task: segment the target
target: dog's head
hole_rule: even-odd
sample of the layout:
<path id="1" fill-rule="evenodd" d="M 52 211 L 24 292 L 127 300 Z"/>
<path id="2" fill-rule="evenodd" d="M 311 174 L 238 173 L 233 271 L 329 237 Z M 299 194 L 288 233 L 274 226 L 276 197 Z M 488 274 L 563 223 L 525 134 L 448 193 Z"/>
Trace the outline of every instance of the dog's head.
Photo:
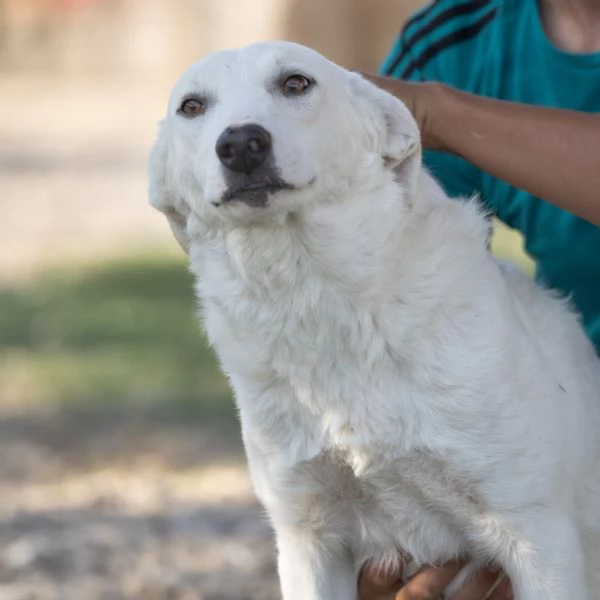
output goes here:
<path id="1" fill-rule="evenodd" d="M 354 192 L 366 191 L 383 177 L 396 178 L 408 191 L 416 179 L 420 162 L 419 134 L 415 121 L 402 103 L 356 74 L 343 69 L 308 48 L 285 42 L 266 42 L 243 49 L 212 54 L 191 67 L 175 86 L 150 159 L 150 200 L 152 205 L 166 213 L 176 236 L 182 246 L 187 247 L 186 223 L 190 213 L 209 221 L 245 220 L 249 221 L 280 217 L 319 202 L 339 202 Z"/>

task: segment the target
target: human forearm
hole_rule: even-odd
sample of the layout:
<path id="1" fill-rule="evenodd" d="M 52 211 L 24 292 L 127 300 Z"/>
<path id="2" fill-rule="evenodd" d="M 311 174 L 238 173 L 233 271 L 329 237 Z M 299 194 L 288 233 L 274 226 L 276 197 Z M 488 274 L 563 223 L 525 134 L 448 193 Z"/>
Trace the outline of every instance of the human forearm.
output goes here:
<path id="1" fill-rule="evenodd" d="M 494 176 L 595 223 L 600 225 L 600 115 L 503 102 L 458 92 L 449 88 L 442 88 L 430 95 L 432 105 L 428 111 L 430 132 L 439 149 L 460 156 Z"/>
<path id="2" fill-rule="evenodd" d="M 460 156 L 490 174 L 600 226 L 600 115 L 505 102 L 464 93 L 439 84 L 414 84 L 382 78 L 374 78 L 375 82 L 406 102 L 422 129 L 424 146 Z"/>

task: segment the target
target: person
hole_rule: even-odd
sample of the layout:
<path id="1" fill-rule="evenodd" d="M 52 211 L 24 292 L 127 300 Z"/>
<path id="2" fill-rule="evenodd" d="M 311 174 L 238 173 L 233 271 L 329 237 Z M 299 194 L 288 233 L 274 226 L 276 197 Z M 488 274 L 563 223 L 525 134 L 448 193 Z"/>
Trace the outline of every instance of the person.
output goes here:
<path id="1" fill-rule="evenodd" d="M 536 264 L 537 280 L 568 295 L 581 315 L 586 332 L 600 354 L 600 144 L 600 3 L 595 0 L 438 0 L 422 8 L 406 24 L 377 75 L 365 75 L 407 103 L 422 130 L 425 164 L 452 197 L 470 197 L 476 194 L 505 224 L 522 232 L 525 248 Z M 460 561 L 423 569 L 401 587 L 400 574 L 381 571 L 374 565 L 364 565 L 359 581 L 359 600 L 433 600 L 439 598 L 464 564 Z M 503 600 L 513 596 L 508 579 L 491 568 L 482 570 L 451 600 Z"/>

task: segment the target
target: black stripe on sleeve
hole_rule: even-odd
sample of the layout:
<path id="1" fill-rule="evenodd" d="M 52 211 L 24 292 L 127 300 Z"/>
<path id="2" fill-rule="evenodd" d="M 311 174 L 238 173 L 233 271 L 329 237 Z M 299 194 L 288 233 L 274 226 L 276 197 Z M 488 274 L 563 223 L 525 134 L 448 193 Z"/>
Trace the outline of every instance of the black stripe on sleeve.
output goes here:
<path id="1" fill-rule="evenodd" d="M 475 12 L 490 4 L 490 0 L 472 0 L 471 2 L 455 5 L 442 12 L 427 25 L 419 29 L 403 43 L 401 51 L 395 60 L 390 65 L 386 71 L 386 75 L 391 75 L 400 65 L 415 44 L 425 36 L 432 33 L 438 28 L 455 18 L 465 16 Z M 408 25 L 405 29 L 407 32 Z"/>
<path id="2" fill-rule="evenodd" d="M 416 14 L 407 21 L 403 27 L 403 31 L 408 31 L 409 28 L 423 20 L 428 17 L 430 13 L 434 10 L 439 3 L 440 0 L 436 0 L 421 11 Z"/>
<path id="3" fill-rule="evenodd" d="M 414 25 L 420 22 L 424 19 L 429 16 L 429 15 L 439 2 L 439 0 L 435 0 L 426 8 L 416 14 L 405 23 L 400 36 L 403 37 L 405 32 Z M 388 76 L 392 74 L 393 70 L 399 65 L 405 54 L 405 45 L 403 42 L 398 55 L 391 64 L 391 66 L 383 73 Z"/>
<path id="4" fill-rule="evenodd" d="M 496 15 L 497 9 L 493 9 L 476 22 L 471 25 L 458 30 L 443 37 L 435 43 L 428 47 L 415 61 L 411 61 L 407 67 L 400 75 L 401 78 L 407 78 L 413 73 L 415 69 L 423 69 L 424 65 L 444 50 L 450 47 L 473 38 L 479 34 L 493 19 Z"/>

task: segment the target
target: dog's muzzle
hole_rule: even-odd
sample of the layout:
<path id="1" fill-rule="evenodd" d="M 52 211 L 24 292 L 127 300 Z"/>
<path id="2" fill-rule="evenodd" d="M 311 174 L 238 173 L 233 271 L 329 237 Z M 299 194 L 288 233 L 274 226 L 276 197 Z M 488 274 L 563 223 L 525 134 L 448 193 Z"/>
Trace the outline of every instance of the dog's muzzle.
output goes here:
<path id="1" fill-rule="evenodd" d="M 267 205 L 268 197 L 276 192 L 294 188 L 282 180 L 276 167 L 272 149 L 272 139 L 270 133 L 259 124 L 247 124 L 240 126 L 226 128 L 216 142 L 215 151 L 223 167 L 227 188 L 219 204 L 237 200 L 253 207 L 263 207 Z"/>
<path id="2" fill-rule="evenodd" d="M 251 174 L 264 164 L 272 149 L 271 136 L 267 130 L 256 124 L 247 124 L 236 127 L 228 127 L 218 138 L 215 149 L 220 161 L 228 170 L 238 173 Z"/>

